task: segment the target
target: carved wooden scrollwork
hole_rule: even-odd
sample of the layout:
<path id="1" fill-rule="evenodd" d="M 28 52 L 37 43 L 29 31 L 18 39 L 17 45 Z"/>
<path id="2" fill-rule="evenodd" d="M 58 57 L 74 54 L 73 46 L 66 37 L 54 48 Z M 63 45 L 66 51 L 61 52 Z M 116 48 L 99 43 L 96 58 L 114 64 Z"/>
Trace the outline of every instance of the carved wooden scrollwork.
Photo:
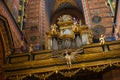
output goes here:
<path id="1" fill-rule="evenodd" d="M 101 65 L 99 66 L 89 67 L 85 67 L 89 70 L 95 72 L 100 72 L 107 68 L 109 65 Z"/>

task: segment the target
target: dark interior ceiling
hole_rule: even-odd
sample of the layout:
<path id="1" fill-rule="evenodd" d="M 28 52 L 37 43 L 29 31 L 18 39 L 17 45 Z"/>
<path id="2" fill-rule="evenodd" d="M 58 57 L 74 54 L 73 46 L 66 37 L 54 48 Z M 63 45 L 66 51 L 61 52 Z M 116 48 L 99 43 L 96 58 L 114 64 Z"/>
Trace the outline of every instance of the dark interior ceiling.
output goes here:
<path id="1" fill-rule="evenodd" d="M 66 9 L 77 9 L 81 12 L 83 13 L 82 2 L 81 0 L 69 0 L 71 1 L 65 0 L 59 4 L 56 0 L 45 0 L 46 10 L 49 20 L 51 20 L 52 16 L 53 15 L 57 12 L 59 12 Z M 55 10 L 53 9 L 56 8 Z M 75 3 L 75 4 L 74 5 L 74 3 Z M 59 6 L 56 6 L 57 5 Z M 75 5 L 76 5 L 76 6 L 75 7 Z"/>
<path id="2" fill-rule="evenodd" d="M 71 3 L 67 2 L 62 2 L 57 9 L 56 12 L 58 12 L 65 9 L 70 9 L 75 8 Z"/>

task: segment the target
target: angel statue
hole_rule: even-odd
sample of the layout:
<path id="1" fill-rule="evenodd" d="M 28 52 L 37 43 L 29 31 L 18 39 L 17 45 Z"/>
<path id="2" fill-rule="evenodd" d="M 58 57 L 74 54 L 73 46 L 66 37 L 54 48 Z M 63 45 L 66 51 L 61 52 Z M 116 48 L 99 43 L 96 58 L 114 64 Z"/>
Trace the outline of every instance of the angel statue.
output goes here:
<path id="1" fill-rule="evenodd" d="M 29 50 L 30 53 L 33 52 L 33 45 L 31 44 L 30 43 Z"/>
<path id="2" fill-rule="evenodd" d="M 58 25 L 54 24 L 52 25 L 51 26 L 51 31 L 53 32 L 57 32 L 57 26 Z"/>
<path id="3" fill-rule="evenodd" d="M 64 54 L 64 58 L 66 59 L 67 63 L 68 66 L 71 67 L 72 61 L 72 59 L 73 61 L 78 53 L 83 53 L 83 49 L 79 49 L 73 52 L 69 52 L 67 49 Z"/>
<path id="4" fill-rule="evenodd" d="M 105 42 L 105 35 L 101 35 L 100 39 L 99 37 L 100 44 L 104 44 Z"/>

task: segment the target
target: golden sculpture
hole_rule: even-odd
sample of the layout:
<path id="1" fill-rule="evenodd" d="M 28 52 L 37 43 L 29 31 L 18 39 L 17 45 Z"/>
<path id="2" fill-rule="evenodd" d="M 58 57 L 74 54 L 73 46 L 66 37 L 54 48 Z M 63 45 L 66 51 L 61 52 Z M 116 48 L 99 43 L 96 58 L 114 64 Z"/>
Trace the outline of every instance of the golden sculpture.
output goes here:
<path id="1" fill-rule="evenodd" d="M 30 43 L 29 50 L 30 53 L 33 52 L 33 45 L 31 44 Z"/>
<path id="2" fill-rule="evenodd" d="M 58 18 L 58 22 L 65 22 L 72 21 L 72 17 L 71 16 L 66 14 L 67 15 L 63 15 Z"/>
<path id="3" fill-rule="evenodd" d="M 81 32 L 81 28 L 80 25 L 75 22 L 74 23 L 72 27 L 73 32 L 79 32 L 80 33 Z"/>
<path id="4" fill-rule="evenodd" d="M 51 27 L 50 34 L 53 35 L 57 35 L 58 33 L 57 29 L 57 25 L 55 24 L 51 25 Z"/>
<path id="5" fill-rule="evenodd" d="M 101 45 L 105 43 L 105 35 L 101 35 L 99 39 Z"/>
<path id="6" fill-rule="evenodd" d="M 48 39 L 51 39 L 47 42 L 49 42 L 48 44 L 50 45 L 49 48 L 48 46 L 49 50 L 51 45 L 52 47 L 52 45 L 49 44 L 52 44 L 54 43 L 53 40 L 55 41 L 58 48 L 59 50 L 59 47 L 58 46 L 62 45 L 64 49 L 65 48 L 69 48 L 71 47 L 69 46 L 74 47 L 72 46 L 76 44 L 77 47 L 81 47 L 83 45 L 92 43 L 92 38 L 93 38 L 92 34 L 93 36 L 92 30 L 90 30 L 87 26 L 83 25 L 82 24 L 81 20 L 80 19 L 78 23 L 74 18 L 73 20 L 71 15 L 64 14 L 66 15 L 63 15 L 58 18 L 58 23 L 57 21 L 58 27 L 56 24 L 52 25 L 51 24 L 51 29 L 48 33 L 47 31 L 47 35 L 51 38 Z M 60 42 L 58 41 L 62 41 L 62 42 L 63 43 L 59 45 L 59 44 L 57 43 L 62 43 Z M 56 40 L 55 38 L 56 36 Z"/>

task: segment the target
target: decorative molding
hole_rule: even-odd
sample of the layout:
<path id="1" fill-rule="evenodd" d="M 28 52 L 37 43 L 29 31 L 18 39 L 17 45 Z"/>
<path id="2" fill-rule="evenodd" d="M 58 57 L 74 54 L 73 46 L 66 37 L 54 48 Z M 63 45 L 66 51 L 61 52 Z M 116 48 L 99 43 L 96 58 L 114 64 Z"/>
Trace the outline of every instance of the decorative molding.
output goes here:
<path id="1" fill-rule="evenodd" d="M 72 77 L 73 76 L 81 70 L 81 68 L 76 69 L 78 70 L 74 70 L 62 71 L 58 71 L 58 73 L 59 73 L 66 77 Z"/>
<path id="2" fill-rule="evenodd" d="M 111 47 L 110 48 L 107 52 L 101 51 L 103 52 L 94 53 L 92 52 L 88 54 L 87 53 L 81 54 L 77 54 L 76 58 L 73 60 L 71 66 L 68 66 L 65 61 L 57 57 L 53 58 L 53 57 L 49 55 L 52 54 L 52 51 L 48 50 L 46 51 L 42 51 L 34 53 L 32 53 L 30 54 L 35 56 L 34 57 L 37 55 L 46 54 L 45 57 L 49 57 L 47 58 L 40 59 L 38 60 L 34 59 L 33 61 L 27 61 L 16 63 L 9 64 L 3 65 L 4 71 L 5 69 L 6 76 L 16 76 L 27 75 L 31 74 L 32 75 L 34 74 L 38 76 L 38 75 L 42 76 L 43 79 L 47 78 L 55 73 L 57 74 L 57 73 L 61 74 L 66 77 L 70 77 L 75 75 L 77 73 L 82 70 L 86 70 L 95 72 L 99 72 L 103 71 L 107 68 L 117 66 L 115 67 L 120 67 L 120 53 L 119 46 L 118 46 L 117 50 L 116 48 L 111 50 Z M 94 48 L 108 45 L 112 46 L 117 45 L 120 45 L 120 41 L 117 41 L 113 42 L 108 42 L 103 45 L 95 44 L 87 45 L 83 47 L 83 49 L 87 49 L 91 48 L 95 47 Z M 25 54 L 21 54 L 19 55 L 12 55 L 11 58 L 17 57 L 21 56 L 21 57 L 25 55 L 26 56 Z M 28 52 L 27 56 L 29 54 Z M 94 50 L 96 50 L 95 48 Z M 58 52 L 59 54 L 59 51 Z"/>
<path id="3" fill-rule="evenodd" d="M 109 65 L 108 64 L 106 65 L 99 66 L 91 67 L 85 67 L 89 70 L 95 72 L 100 72 L 107 68 Z"/>
<path id="4" fill-rule="evenodd" d="M 43 73 L 41 74 L 37 73 L 33 74 L 34 76 L 44 80 L 54 74 L 54 72 L 46 72 L 48 73 Z"/>

